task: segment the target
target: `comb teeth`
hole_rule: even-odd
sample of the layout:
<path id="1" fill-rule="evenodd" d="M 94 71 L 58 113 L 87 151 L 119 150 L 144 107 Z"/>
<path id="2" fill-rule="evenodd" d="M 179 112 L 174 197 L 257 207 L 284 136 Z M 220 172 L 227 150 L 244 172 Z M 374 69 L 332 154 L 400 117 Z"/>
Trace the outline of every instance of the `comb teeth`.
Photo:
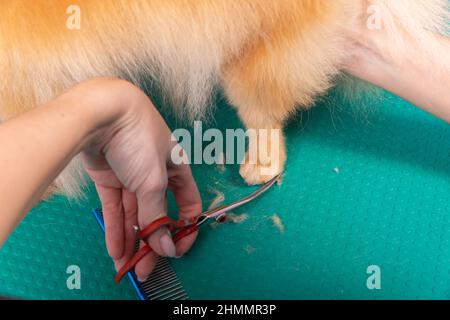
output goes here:
<path id="1" fill-rule="evenodd" d="M 190 299 L 188 295 L 168 261 L 168 259 L 164 257 L 159 257 L 157 264 L 154 270 L 147 280 L 139 284 L 140 285 L 148 300 L 185 300 Z"/>
<path id="2" fill-rule="evenodd" d="M 163 257 L 159 257 L 154 270 L 147 280 L 141 283 L 137 282 L 135 274 L 131 276 L 131 281 L 135 290 L 138 292 L 140 299 L 147 298 L 147 300 L 186 300 L 190 298 L 183 288 L 179 280 L 169 262 L 167 258 Z M 104 232 L 104 225 L 102 212 L 99 208 L 92 211 L 92 212 L 97 222 Z M 137 239 L 135 246 L 136 252 L 139 248 L 139 242 Z"/>

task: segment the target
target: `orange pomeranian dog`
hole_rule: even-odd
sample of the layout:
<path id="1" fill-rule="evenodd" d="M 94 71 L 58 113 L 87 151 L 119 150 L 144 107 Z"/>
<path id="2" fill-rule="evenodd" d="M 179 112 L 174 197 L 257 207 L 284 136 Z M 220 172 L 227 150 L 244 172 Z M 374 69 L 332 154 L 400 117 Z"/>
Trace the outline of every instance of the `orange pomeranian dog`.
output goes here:
<path id="1" fill-rule="evenodd" d="M 443 18 L 448 14 L 447 0 L 69 0 L 5 0 L 0 2 L 0 119 L 6 119 L 53 98 L 67 88 L 84 79 L 99 76 L 112 76 L 124 78 L 138 85 L 145 76 L 156 79 L 171 100 L 177 114 L 189 115 L 191 119 L 202 115 L 209 104 L 214 88 L 222 87 L 228 99 L 237 109 L 240 118 L 247 128 L 282 129 L 284 121 L 298 108 L 311 106 L 316 96 L 330 88 L 342 62 L 349 54 L 348 35 L 354 30 L 366 25 L 369 13 L 379 11 L 384 24 L 374 41 L 384 41 L 394 54 L 400 27 L 408 40 L 429 49 L 433 47 L 429 31 L 440 31 L 445 27 Z M 60 192 L 70 195 L 76 193 L 82 175 L 79 164 L 73 163 L 55 182 Z M 269 163 L 243 164 L 240 173 L 246 181 L 253 184 L 264 182 L 271 177 L 261 174 L 261 168 Z M 270 141 L 267 152 L 270 160 L 277 156 L 278 172 L 282 170 L 286 157 L 282 136 L 279 141 Z M 80 24 L 78 28 L 68 28 L 68 17 L 74 7 L 79 10 Z M 270 143 L 279 143 L 280 148 L 276 155 L 270 153 Z"/>

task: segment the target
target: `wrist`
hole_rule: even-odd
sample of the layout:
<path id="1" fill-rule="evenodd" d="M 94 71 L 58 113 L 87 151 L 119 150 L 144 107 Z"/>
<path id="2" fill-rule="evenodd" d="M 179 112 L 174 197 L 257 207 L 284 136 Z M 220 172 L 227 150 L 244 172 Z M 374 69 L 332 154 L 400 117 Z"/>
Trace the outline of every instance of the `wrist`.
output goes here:
<path id="1" fill-rule="evenodd" d="M 378 34 L 373 31 L 367 31 L 353 37 L 351 49 L 352 55 L 344 64 L 344 70 L 350 74 L 365 81 L 390 91 L 405 81 L 404 76 L 409 74 L 413 68 L 414 62 L 408 59 L 409 54 L 406 49 L 401 52 L 392 52 L 386 42 L 387 40 L 383 36 Z"/>
<path id="2" fill-rule="evenodd" d="M 101 147 L 101 142 L 106 140 L 110 137 L 126 122 L 133 110 L 139 105 L 136 98 L 139 94 L 143 95 L 138 88 L 126 81 L 115 78 L 95 78 L 83 82 L 68 91 L 59 98 L 57 103 L 67 106 L 71 112 L 78 114 L 80 126 L 79 135 L 80 133 L 79 142 L 76 152 L 78 153 L 86 149 Z"/>

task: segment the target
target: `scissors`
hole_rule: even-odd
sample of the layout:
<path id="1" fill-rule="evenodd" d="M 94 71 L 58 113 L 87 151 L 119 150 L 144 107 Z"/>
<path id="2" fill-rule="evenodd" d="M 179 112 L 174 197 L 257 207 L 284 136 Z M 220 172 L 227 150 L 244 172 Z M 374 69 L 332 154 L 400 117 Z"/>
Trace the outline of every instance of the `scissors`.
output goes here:
<path id="1" fill-rule="evenodd" d="M 204 212 L 197 216 L 189 219 L 175 221 L 167 216 L 157 219 L 151 223 L 141 231 L 137 226 L 135 228 L 139 239 L 141 240 L 145 239 L 159 228 L 163 227 L 167 227 L 171 233 L 174 243 L 191 234 L 199 230 L 199 227 L 208 223 L 208 222 L 215 221 L 220 223 L 226 221 L 226 213 L 251 201 L 258 197 L 269 189 L 277 182 L 281 175 L 279 174 L 263 185 L 258 189 L 249 195 L 239 200 L 228 205 L 222 205 Z M 117 273 L 114 279 L 116 283 L 119 283 L 123 276 L 134 269 L 135 265 L 146 255 L 153 251 L 149 245 L 145 244 Z"/>

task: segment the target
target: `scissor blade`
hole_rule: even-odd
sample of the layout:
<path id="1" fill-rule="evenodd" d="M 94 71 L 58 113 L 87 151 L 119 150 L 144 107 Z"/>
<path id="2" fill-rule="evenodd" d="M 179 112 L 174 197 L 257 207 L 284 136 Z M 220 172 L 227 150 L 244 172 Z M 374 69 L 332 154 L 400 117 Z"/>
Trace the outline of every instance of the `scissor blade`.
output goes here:
<path id="1" fill-rule="evenodd" d="M 267 182 L 258 189 L 249 195 L 239 200 L 228 205 L 221 206 L 217 208 L 206 211 L 203 215 L 208 218 L 215 218 L 220 216 L 227 212 L 231 211 L 255 199 L 264 193 L 269 189 L 280 179 L 281 173 Z"/>

